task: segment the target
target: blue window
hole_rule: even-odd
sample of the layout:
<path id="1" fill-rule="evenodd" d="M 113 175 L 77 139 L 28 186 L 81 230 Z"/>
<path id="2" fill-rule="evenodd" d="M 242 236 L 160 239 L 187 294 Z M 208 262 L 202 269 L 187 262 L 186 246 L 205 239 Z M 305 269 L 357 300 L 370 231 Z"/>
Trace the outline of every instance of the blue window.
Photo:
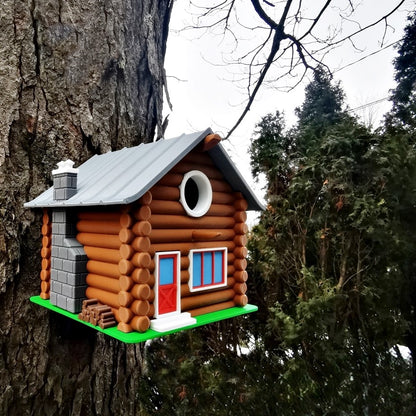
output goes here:
<path id="1" fill-rule="evenodd" d="M 189 255 L 190 259 L 190 291 L 196 291 L 218 287 L 226 285 L 227 259 L 227 248 L 222 248 L 220 249 L 191 250 Z"/>
<path id="2" fill-rule="evenodd" d="M 159 261 L 159 269 L 160 267 L 159 276 L 159 280 L 160 278 L 159 284 L 162 285 L 173 284 L 174 282 L 174 275 L 175 271 L 174 264 L 174 258 L 172 257 L 161 257 Z"/>

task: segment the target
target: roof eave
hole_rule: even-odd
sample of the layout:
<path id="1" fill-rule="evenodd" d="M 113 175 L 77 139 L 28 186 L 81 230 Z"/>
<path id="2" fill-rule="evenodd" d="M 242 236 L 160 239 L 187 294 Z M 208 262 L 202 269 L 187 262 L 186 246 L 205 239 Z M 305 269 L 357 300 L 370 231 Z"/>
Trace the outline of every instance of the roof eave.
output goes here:
<path id="1" fill-rule="evenodd" d="M 265 210 L 265 206 L 261 203 L 233 162 L 228 155 L 221 143 L 208 151 L 208 152 L 218 169 L 221 171 L 233 190 L 241 192 L 247 201 L 248 205 L 247 211 L 261 211 Z"/>

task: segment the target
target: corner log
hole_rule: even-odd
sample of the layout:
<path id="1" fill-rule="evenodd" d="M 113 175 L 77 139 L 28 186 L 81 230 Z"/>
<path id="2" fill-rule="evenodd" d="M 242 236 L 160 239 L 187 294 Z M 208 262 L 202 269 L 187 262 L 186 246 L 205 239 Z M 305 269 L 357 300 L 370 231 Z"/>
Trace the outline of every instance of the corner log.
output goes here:
<path id="1" fill-rule="evenodd" d="M 42 219 L 42 228 L 41 230 L 42 238 L 41 259 L 42 257 L 41 266 L 41 270 L 40 274 L 41 282 L 40 288 L 41 290 L 40 297 L 45 300 L 50 299 L 50 287 L 51 265 L 51 252 L 52 228 L 50 222 L 50 217 L 47 210 L 44 208 Z"/>
<path id="2" fill-rule="evenodd" d="M 150 326 L 150 319 L 146 316 L 136 316 L 132 318 L 131 323 L 131 327 L 135 330 L 139 332 L 145 332 Z"/>

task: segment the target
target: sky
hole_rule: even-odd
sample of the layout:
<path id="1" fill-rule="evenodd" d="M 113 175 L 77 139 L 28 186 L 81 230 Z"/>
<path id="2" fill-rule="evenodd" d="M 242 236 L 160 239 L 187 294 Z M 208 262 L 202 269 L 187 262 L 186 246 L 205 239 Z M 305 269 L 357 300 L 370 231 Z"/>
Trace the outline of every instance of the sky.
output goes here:
<path id="1" fill-rule="evenodd" d="M 229 34 L 224 36 L 220 30 L 184 30 L 187 26 L 199 24 L 196 17 L 201 14 L 201 9 L 192 9 L 188 0 L 176 0 L 173 9 L 165 63 L 169 93 L 173 108 L 172 112 L 165 103 L 165 115 L 169 114 L 169 123 L 164 137 L 169 138 L 210 127 L 217 133 L 224 137 L 237 120 L 243 109 L 247 98 L 247 82 L 243 79 L 245 66 L 232 64 L 236 59 L 261 42 L 262 30 L 234 30 L 239 42 Z M 354 38 L 354 43 L 347 41 L 325 56 L 324 61 L 333 71 L 334 79 L 341 82 L 350 109 L 365 107 L 354 112 L 366 123 L 377 124 L 389 107 L 388 97 L 389 91 L 394 85 L 392 62 L 397 53 L 390 45 L 401 39 L 408 13 L 416 8 L 416 0 L 405 0 L 404 4 L 387 20 Z M 287 92 L 289 86 L 298 81 L 299 77 L 286 77 L 277 82 L 272 80 L 262 87 L 245 119 L 224 145 L 228 152 L 247 181 L 261 199 L 263 194 L 262 183 L 254 182 L 250 171 L 248 150 L 256 125 L 265 114 L 284 111 L 286 121 L 289 126 L 295 123 L 294 108 L 302 104 L 305 85 L 312 79 L 310 73 L 299 86 Z M 348 19 L 340 19 L 340 14 L 349 0 L 334 0 L 333 7 L 327 10 L 316 30 L 323 37 L 337 30 L 342 36 L 379 19 L 400 0 L 362 0 L 357 2 L 356 15 Z M 259 25 L 249 0 L 237 0 L 238 18 L 244 25 Z M 305 17 L 314 15 L 315 10 L 304 10 Z M 198 0 L 200 4 L 213 5 L 214 1 Z M 323 1 L 314 1 L 317 8 Z M 378 104 L 365 105 L 374 102 Z"/>

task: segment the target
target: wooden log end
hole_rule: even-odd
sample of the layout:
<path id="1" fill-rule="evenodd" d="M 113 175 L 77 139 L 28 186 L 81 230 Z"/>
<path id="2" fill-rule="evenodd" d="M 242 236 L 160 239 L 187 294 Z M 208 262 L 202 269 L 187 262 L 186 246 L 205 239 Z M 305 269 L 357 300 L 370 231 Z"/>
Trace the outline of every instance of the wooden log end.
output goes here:
<path id="1" fill-rule="evenodd" d="M 41 292 L 45 293 L 49 293 L 50 289 L 50 282 L 48 281 L 41 281 Z"/>
<path id="2" fill-rule="evenodd" d="M 133 233 L 137 236 L 141 236 L 144 237 L 149 236 L 152 230 L 152 227 L 149 221 L 140 221 L 135 223 L 132 229 Z M 133 237 L 132 241 L 135 238 Z"/>
<path id="3" fill-rule="evenodd" d="M 131 290 L 131 294 L 133 295 L 135 299 L 142 300 L 147 300 L 149 297 L 151 292 L 150 288 L 148 284 L 135 284 Z"/>
<path id="4" fill-rule="evenodd" d="M 150 326 L 150 319 L 146 316 L 135 316 L 131 321 L 131 327 L 135 330 L 139 332 L 145 332 Z"/>
<path id="5" fill-rule="evenodd" d="M 233 253 L 237 259 L 242 259 L 247 258 L 248 254 L 248 249 L 244 246 L 239 246 L 241 247 L 236 247 L 233 252 Z"/>
<path id="6" fill-rule="evenodd" d="M 132 261 L 133 265 L 139 268 L 149 268 L 151 264 L 151 258 L 149 253 L 145 252 L 138 252 L 140 253 L 136 253 L 132 258 Z M 122 273 L 125 274 L 129 274 L 133 271 L 131 269 L 129 273 Z"/>
<path id="7" fill-rule="evenodd" d="M 47 236 L 51 234 L 52 229 L 50 225 L 51 224 L 44 224 L 41 229 L 41 233 L 43 236 Z"/>
<path id="8" fill-rule="evenodd" d="M 121 275 L 119 279 L 119 282 L 120 290 L 128 292 L 132 288 L 134 284 L 134 281 L 131 276 Z"/>
<path id="9" fill-rule="evenodd" d="M 49 292 L 45 293 L 47 292 L 41 292 L 40 294 L 40 298 L 44 300 L 48 300 L 50 297 L 50 296 Z"/>
<path id="10" fill-rule="evenodd" d="M 145 300 L 136 300 L 131 304 L 130 308 L 132 312 L 135 315 L 142 316 L 147 315 L 150 309 L 150 306 L 149 301 Z"/>
<path id="11" fill-rule="evenodd" d="M 123 244 L 125 243 L 121 244 L 119 251 L 121 259 L 129 259 L 133 256 L 134 252 L 134 249 L 128 244 Z"/>
<path id="12" fill-rule="evenodd" d="M 43 258 L 41 262 L 41 268 L 44 270 L 48 270 L 50 268 L 51 264 L 51 260 L 49 259 L 47 259 Z"/>
<path id="13" fill-rule="evenodd" d="M 241 199 L 237 199 L 234 203 L 234 207 L 239 211 L 246 211 L 248 208 L 248 204 L 246 200 L 242 198 Z"/>
<path id="14" fill-rule="evenodd" d="M 144 283 L 148 283 L 150 279 L 150 273 L 148 268 L 135 268 L 132 273 L 131 276 L 134 282 L 141 284 Z"/>
<path id="15" fill-rule="evenodd" d="M 45 259 L 49 259 L 51 255 L 51 248 L 49 247 L 42 247 L 41 252 L 41 257 Z"/>
<path id="16" fill-rule="evenodd" d="M 137 221 L 147 221 L 150 219 L 151 215 L 151 210 L 148 205 L 143 205 L 134 212 L 134 216 Z"/>
<path id="17" fill-rule="evenodd" d="M 246 283 L 236 283 L 233 287 L 234 290 L 236 294 L 240 295 L 244 295 L 247 291 L 247 287 Z"/>
<path id="18" fill-rule="evenodd" d="M 48 270 L 41 270 L 40 275 L 41 280 L 44 281 L 49 281 L 50 279 L 50 271 Z"/>
<path id="19" fill-rule="evenodd" d="M 116 323 L 115 319 L 113 319 L 109 321 L 100 321 L 98 324 L 101 329 L 105 329 L 116 326 L 117 325 L 117 321 Z"/>
<path id="20" fill-rule="evenodd" d="M 146 252 L 149 250 L 150 246 L 150 241 L 149 237 L 137 237 L 132 241 L 131 245 L 134 250 L 138 252 Z"/>
<path id="21" fill-rule="evenodd" d="M 147 191 L 141 198 L 140 196 L 139 202 L 140 204 L 145 205 L 149 205 L 152 201 L 152 193 L 149 191 Z"/>
<path id="22" fill-rule="evenodd" d="M 98 322 L 98 319 L 93 316 L 90 316 L 90 320 L 89 321 L 92 325 L 96 326 Z"/>
<path id="23" fill-rule="evenodd" d="M 50 217 L 48 213 L 48 210 L 47 209 L 43 209 L 43 213 L 42 220 L 43 224 L 49 224 L 50 222 Z"/>
<path id="24" fill-rule="evenodd" d="M 127 307 L 134 301 L 133 296 L 128 292 L 124 291 L 120 291 L 118 295 L 118 299 L 120 306 Z M 120 310 L 119 313 L 120 315 Z"/>
<path id="25" fill-rule="evenodd" d="M 128 323 L 130 322 L 134 315 L 134 314 L 130 308 L 124 307 L 120 307 L 118 313 L 119 311 L 118 315 L 121 322 Z"/>
<path id="26" fill-rule="evenodd" d="M 246 295 L 244 294 L 240 294 L 242 295 L 236 295 L 233 300 L 236 306 L 246 306 L 248 303 L 248 299 Z"/>
<path id="27" fill-rule="evenodd" d="M 130 275 L 134 268 L 133 264 L 128 260 L 126 259 L 122 259 L 119 261 L 118 268 L 121 275 Z"/>
<path id="28" fill-rule="evenodd" d="M 42 246 L 45 247 L 50 247 L 51 245 L 51 237 L 49 236 L 43 236 L 42 239 Z"/>
<path id="29" fill-rule="evenodd" d="M 124 323 L 125 322 L 121 322 L 117 325 L 117 329 L 121 331 L 121 332 L 128 333 L 133 331 L 133 330 L 130 324 Z"/>
<path id="30" fill-rule="evenodd" d="M 122 213 L 120 217 L 120 226 L 124 228 L 129 228 L 132 226 L 133 222 L 133 220 L 131 216 L 127 213 Z"/>
<path id="31" fill-rule="evenodd" d="M 208 134 L 204 139 L 202 146 L 202 151 L 207 151 L 211 149 L 217 145 L 221 141 L 221 137 L 217 134 Z"/>
<path id="32" fill-rule="evenodd" d="M 234 276 L 235 280 L 238 282 L 244 283 L 246 282 L 248 278 L 248 274 L 247 271 L 243 270 L 239 271 L 235 271 Z"/>
<path id="33" fill-rule="evenodd" d="M 119 236 L 120 242 L 124 244 L 128 244 L 132 242 L 135 237 L 135 235 L 132 230 L 126 228 L 122 228 L 119 232 Z"/>
<path id="34" fill-rule="evenodd" d="M 247 260 L 245 258 L 241 259 L 237 258 L 234 262 L 234 266 L 237 271 L 245 271 L 247 267 Z"/>

